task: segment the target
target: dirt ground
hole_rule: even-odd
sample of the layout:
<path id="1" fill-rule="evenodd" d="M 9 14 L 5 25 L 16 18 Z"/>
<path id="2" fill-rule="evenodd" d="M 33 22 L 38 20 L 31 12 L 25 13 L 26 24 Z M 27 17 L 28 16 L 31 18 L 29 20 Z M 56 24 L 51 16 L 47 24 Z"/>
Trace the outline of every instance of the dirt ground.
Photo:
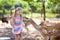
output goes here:
<path id="1" fill-rule="evenodd" d="M 28 28 L 29 28 L 29 31 L 28 31 L 25 29 L 23 33 L 23 40 L 43 40 L 44 39 L 40 32 L 38 31 L 33 27 L 32 26 L 31 24 Z M 0 28 L 0 37 L 9 37 L 14 38 L 14 36 L 11 31 L 11 28 Z"/>
<path id="2" fill-rule="evenodd" d="M 29 24 L 27 28 L 29 29 L 28 32 L 25 28 L 24 30 L 23 35 L 23 40 L 44 40 L 44 38 L 39 31 L 37 31 L 30 23 L 30 26 Z M 14 35 L 12 33 L 12 29 L 10 28 L 5 28 L 0 25 L 0 38 L 3 37 L 7 37 L 14 38 Z M 36 21 L 36 22 L 38 25 L 41 21 L 37 19 L 33 20 Z M 0 23 L 1 25 L 1 21 Z M 14 40 L 14 39 L 13 38 L 13 40 Z"/>

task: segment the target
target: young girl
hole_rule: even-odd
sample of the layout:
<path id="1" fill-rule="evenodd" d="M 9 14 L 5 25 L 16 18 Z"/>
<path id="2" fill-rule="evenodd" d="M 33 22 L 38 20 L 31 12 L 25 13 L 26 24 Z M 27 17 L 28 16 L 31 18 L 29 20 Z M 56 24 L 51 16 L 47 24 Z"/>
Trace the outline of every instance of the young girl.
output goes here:
<path id="1" fill-rule="evenodd" d="M 14 35 L 15 33 L 15 40 L 19 40 L 18 38 L 19 38 L 20 35 L 20 39 L 21 40 L 22 40 L 22 33 L 23 29 L 22 24 L 23 26 L 22 22 L 23 24 L 22 13 L 22 8 L 18 7 L 15 9 L 15 11 L 14 15 L 11 19 L 11 24 L 13 28 L 12 32 L 13 32 Z"/>

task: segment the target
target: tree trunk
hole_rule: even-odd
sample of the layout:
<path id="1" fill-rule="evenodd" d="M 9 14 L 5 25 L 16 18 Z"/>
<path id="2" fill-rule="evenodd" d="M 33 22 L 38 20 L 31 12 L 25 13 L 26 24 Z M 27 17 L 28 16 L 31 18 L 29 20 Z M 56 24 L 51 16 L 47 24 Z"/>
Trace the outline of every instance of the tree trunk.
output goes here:
<path id="1" fill-rule="evenodd" d="M 45 3 L 44 1 L 42 5 L 43 9 L 43 13 L 44 15 L 43 20 L 45 21 L 46 20 L 45 17 L 46 19 L 45 10 Z"/>

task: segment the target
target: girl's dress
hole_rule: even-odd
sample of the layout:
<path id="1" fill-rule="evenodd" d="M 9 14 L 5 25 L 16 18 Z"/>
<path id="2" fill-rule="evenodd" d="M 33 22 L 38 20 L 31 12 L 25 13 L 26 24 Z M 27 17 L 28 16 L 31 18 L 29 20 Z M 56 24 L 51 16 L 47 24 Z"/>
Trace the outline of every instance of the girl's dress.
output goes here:
<path id="1" fill-rule="evenodd" d="M 22 20 L 21 18 L 23 17 L 17 16 L 16 15 L 14 22 L 15 20 L 14 25 L 15 28 L 12 30 L 13 34 L 20 34 L 23 30 L 22 23 L 21 19 Z"/>

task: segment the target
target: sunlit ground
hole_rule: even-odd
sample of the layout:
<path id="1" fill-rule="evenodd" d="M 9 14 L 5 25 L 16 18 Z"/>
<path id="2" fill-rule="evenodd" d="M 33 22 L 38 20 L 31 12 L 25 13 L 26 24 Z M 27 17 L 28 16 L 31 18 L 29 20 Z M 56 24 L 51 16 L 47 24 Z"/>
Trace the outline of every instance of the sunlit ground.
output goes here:
<path id="1" fill-rule="evenodd" d="M 31 24 L 26 27 L 29 29 L 28 31 L 24 28 L 24 31 L 23 31 L 23 38 L 24 40 L 36 40 L 39 39 L 40 40 L 40 39 L 43 39 L 42 35 L 40 34 L 40 32 L 37 31 L 37 30 L 34 28 L 33 25 Z M 13 37 L 13 36 L 11 36 L 13 34 L 8 32 L 8 30 L 2 28 L 12 28 L 10 24 L 2 23 L 1 21 L 0 22 L 1 25 L 0 25 L 0 31 L 1 31 L 0 36 L 1 37 L 0 40 L 4 40 L 5 39 L 7 40 L 7 39 L 11 39 L 11 37 Z M 39 23 L 36 22 L 38 25 Z M 39 22 L 38 20 L 36 19 Z M 35 19 L 34 20 L 35 21 Z M 3 36 L 3 37 L 2 37 Z M 11 36 L 11 37 L 10 36 Z"/>
<path id="2" fill-rule="evenodd" d="M 39 40 L 37 39 L 42 40 L 44 39 L 40 32 L 35 29 L 32 24 L 31 24 L 26 27 L 30 30 L 27 31 L 24 27 L 23 35 L 23 39 L 28 40 Z M 11 39 L 12 36 L 12 38 L 15 37 L 11 35 L 13 34 L 7 31 L 9 30 L 3 29 L 1 28 L 11 28 L 13 27 L 9 24 L 3 23 L 0 21 L 0 38 L 1 36 L 0 40 L 7 39 Z M 35 23 L 39 25 L 41 23 L 41 19 L 38 19 L 34 18 L 32 19 L 36 22 Z M 53 19 L 46 19 L 48 20 L 51 22 L 57 22 L 55 23 L 59 22 L 60 22 L 60 21 L 53 21 L 55 20 L 59 20 L 55 18 Z M 52 21 L 50 21 L 50 20 L 51 20 Z"/>

